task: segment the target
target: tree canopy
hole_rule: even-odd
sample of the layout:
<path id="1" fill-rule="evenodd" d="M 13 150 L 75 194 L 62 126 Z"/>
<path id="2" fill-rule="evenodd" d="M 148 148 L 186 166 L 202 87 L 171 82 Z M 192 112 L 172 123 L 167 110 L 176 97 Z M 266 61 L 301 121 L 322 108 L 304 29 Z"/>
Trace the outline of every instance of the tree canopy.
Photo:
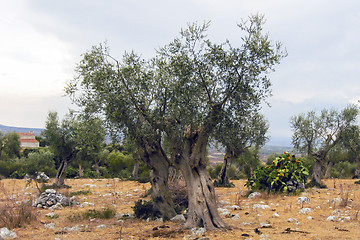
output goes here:
<path id="1" fill-rule="evenodd" d="M 311 111 L 306 114 L 300 114 L 291 118 L 291 127 L 293 130 L 292 142 L 295 148 L 307 154 L 315 159 L 315 164 L 313 174 L 313 182 L 317 185 L 321 185 L 321 179 L 326 157 L 330 150 L 340 143 L 340 142 L 347 130 L 353 126 L 359 113 L 358 107 L 351 105 L 340 111 L 333 109 L 324 109 L 317 115 L 315 111 Z"/>

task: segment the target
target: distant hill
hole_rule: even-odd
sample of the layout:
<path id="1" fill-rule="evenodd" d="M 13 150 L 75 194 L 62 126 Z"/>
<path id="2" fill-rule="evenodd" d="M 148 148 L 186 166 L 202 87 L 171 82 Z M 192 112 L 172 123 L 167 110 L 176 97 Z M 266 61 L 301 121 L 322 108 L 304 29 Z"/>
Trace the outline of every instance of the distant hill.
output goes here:
<path id="1" fill-rule="evenodd" d="M 0 131 L 5 134 L 5 133 L 10 132 L 21 132 L 25 133 L 30 131 L 34 131 L 33 132 L 36 136 L 40 135 L 40 134 L 43 129 L 39 128 L 28 128 L 16 127 L 1 125 L 0 123 Z"/>
<path id="2" fill-rule="evenodd" d="M 259 152 L 259 156 L 261 161 L 265 162 L 267 161 L 267 157 L 272 154 L 279 154 L 279 155 L 286 151 L 293 154 L 297 154 L 296 153 L 293 149 L 293 147 L 285 146 L 283 146 L 265 145 L 265 146 L 261 148 Z M 210 147 L 209 151 L 208 149 L 210 163 L 211 165 L 215 165 L 223 162 L 223 158 L 225 154 L 225 151 L 221 149 L 219 150 L 214 147 Z"/>

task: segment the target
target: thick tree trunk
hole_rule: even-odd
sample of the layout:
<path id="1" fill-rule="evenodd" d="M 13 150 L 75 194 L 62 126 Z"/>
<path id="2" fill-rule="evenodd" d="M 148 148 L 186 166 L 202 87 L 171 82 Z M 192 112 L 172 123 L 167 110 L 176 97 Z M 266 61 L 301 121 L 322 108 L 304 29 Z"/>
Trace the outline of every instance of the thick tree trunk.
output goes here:
<path id="1" fill-rule="evenodd" d="M 222 186 L 230 186 L 229 175 L 229 170 L 231 166 L 232 162 L 233 159 L 227 153 L 224 157 L 223 164 L 218 176 L 216 180 L 215 181 L 215 185 L 219 187 Z"/>
<path id="2" fill-rule="evenodd" d="M 66 171 L 68 166 L 68 162 L 66 160 L 62 160 L 64 161 L 61 161 L 59 168 L 58 168 L 55 180 L 55 184 L 58 186 L 60 186 L 64 185 L 64 181 L 66 176 Z"/>
<path id="3" fill-rule="evenodd" d="M 193 134 L 187 134 L 184 148 L 182 151 L 182 157 L 175 161 L 182 172 L 188 189 L 188 200 L 189 204 L 187 221 L 185 224 L 185 228 L 204 227 L 208 229 L 223 228 L 227 227 L 223 220 L 218 213 L 214 186 L 206 168 L 206 156 L 207 138 L 197 133 Z"/>
<path id="4" fill-rule="evenodd" d="M 176 215 L 175 206 L 168 185 L 169 169 L 170 165 L 166 155 L 160 146 L 156 144 L 151 145 L 144 143 L 139 149 L 139 154 L 141 159 L 150 167 L 151 171 L 150 179 L 152 186 L 152 198 L 154 203 L 154 207 L 155 211 L 158 211 L 163 219 L 166 220 L 170 219 Z"/>
<path id="5" fill-rule="evenodd" d="M 325 174 L 324 178 L 327 179 L 329 179 L 331 175 L 331 170 L 334 164 L 333 162 L 328 162 L 328 163 Z"/>
<path id="6" fill-rule="evenodd" d="M 311 180 L 314 185 L 315 183 L 315 186 L 321 186 L 323 185 L 322 180 L 321 182 L 323 172 L 322 169 L 322 165 L 320 160 L 316 160 L 313 168 L 312 180 Z"/>
<path id="7" fill-rule="evenodd" d="M 189 167 L 191 166 L 185 163 L 181 165 L 181 170 L 187 185 L 188 193 L 188 200 L 189 204 L 187 221 L 184 228 L 203 227 L 208 229 L 221 228 L 227 227 L 217 211 L 217 207 L 214 187 L 205 165 L 200 165 L 196 167 Z"/>
<path id="8" fill-rule="evenodd" d="M 164 219 L 164 220 L 168 220 L 175 216 L 176 214 L 175 210 L 175 206 L 168 186 L 168 169 L 166 168 L 155 168 L 151 170 L 150 177 L 151 182 L 152 186 L 152 198 L 154 203 L 154 207 L 155 211 L 158 211 Z"/>

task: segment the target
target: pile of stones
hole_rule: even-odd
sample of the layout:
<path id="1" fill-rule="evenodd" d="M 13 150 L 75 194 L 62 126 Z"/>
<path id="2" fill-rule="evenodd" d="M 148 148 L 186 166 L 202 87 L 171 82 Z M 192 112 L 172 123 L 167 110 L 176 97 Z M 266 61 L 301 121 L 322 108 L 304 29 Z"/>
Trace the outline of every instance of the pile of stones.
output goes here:
<path id="1" fill-rule="evenodd" d="M 299 181 L 294 180 L 290 180 L 286 182 L 287 190 L 289 192 L 293 192 L 297 190 L 304 190 L 305 188 L 304 184 L 302 183 L 297 182 Z"/>
<path id="2" fill-rule="evenodd" d="M 38 198 L 34 200 L 33 205 L 33 207 L 41 208 L 62 209 L 63 206 L 70 206 L 79 204 L 75 199 L 75 197 L 73 197 L 69 198 L 61 194 L 55 192 L 57 191 L 53 189 L 46 189 Z"/>

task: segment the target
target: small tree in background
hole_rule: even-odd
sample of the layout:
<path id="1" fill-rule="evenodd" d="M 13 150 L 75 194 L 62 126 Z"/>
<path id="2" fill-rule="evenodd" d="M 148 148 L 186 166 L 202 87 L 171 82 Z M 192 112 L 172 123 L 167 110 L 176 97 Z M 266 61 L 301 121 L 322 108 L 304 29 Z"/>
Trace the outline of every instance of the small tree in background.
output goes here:
<path id="1" fill-rule="evenodd" d="M 335 109 L 329 110 L 325 109 L 318 115 L 313 111 L 311 111 L 306 114 L 301 114 L 292 117 L 290 123 L 293 130 L 292 142 L 295 148 L 296 149 L 314 158 L 315 161 L 312 174 L 311 185 L 323 187 L 325 186 L 321 181 L 323 176 L 323 172 L 326 162 L 326 158 L 330 150 L 336 146 L 344 136 L 345 131 L 349 128 L 354 125 L 359 112 L 358 107 L 352 105 L 347 107 L 340 112 L 336 111 Z"/>
<path id="2" fill-rule="evenodd" d="M 45 136 L 50 145 L 50 148 L 56 157 L 60 158 L 60 165 L 57 170 L 56 178 L 56 182 L 55 184 L 59 186 L 64 185 L 64 181 L 66 176 L 66 171 L 69 163 L 76 159 L 77 154 L 89 155 L 98 152 L 105 136 L 105 132 L 102 126 L 101 120 L 95 117 L 82 115 L 77 115 L 73 112 L 70 112 L 60 123 L 58 117 L 57 112 L 49 112 L 44 133 Z"/>
<path id="3" fill-rule="evenodd" d="M 235 161 L 247 150 L 253 147 L 257 149 L 263 146 L 268 139 L 266 135 L 269 125 L 264 116 L 257 112 L 247 112 L 243 114 L 233 114 L 231 113 L 225 114 L 223 121 L 218 124 L 214 133 L 214 138 L 225 147 L 226 151 L 222 168 L 217 178 L 214 183 L 215 186 L 220 187 L 231 187 L 232 185 L 229 181 L 229 170 L 234 161 Z M 246 164 L 246 159 L 243 158 L 243 164 L 249 167 L 253 166 L 250 162 Z M 229 111 L 231 111 L 230 107 Z"/>

